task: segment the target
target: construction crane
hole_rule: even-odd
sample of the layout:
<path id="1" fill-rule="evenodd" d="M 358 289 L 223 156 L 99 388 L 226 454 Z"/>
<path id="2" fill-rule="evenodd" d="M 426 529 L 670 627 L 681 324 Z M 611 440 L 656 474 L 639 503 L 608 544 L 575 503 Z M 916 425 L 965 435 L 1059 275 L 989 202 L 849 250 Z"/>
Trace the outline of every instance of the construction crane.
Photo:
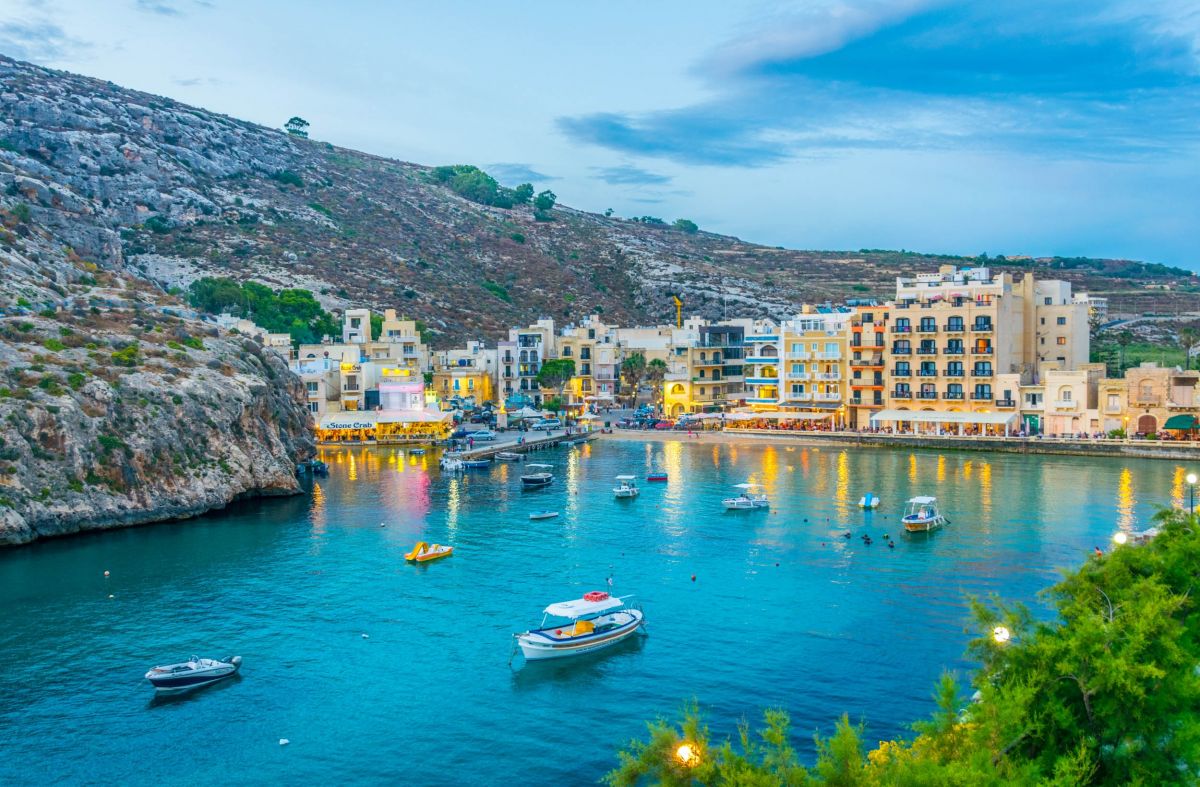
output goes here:
<path id="1" fill-rule="evenodd" d="M 676 324 L 677 322 L 677 328 L 682 328 L 682 312 L 683 302 L 678 295 L 672 295 L 677 315 Z"/>

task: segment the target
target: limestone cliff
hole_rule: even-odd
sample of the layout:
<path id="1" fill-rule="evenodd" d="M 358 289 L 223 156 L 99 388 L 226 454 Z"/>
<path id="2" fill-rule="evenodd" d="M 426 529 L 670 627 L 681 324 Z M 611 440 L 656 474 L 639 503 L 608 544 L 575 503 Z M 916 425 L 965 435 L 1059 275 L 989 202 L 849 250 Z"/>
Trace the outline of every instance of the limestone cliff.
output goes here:
<path id="1" fill-rule="evenodd" d="M 298 493 L 294 463 L 312 454 L 311 428 L 298 381 L 281 357 L 255 343 L 184 316 L 177 304 L 133 279 L 105 272 L 61 271 L 47 282 L 63 290 L 84 290 L 43 311 L 0 318 L 0 544 L 21 544 L 41 537 L 191 516 L 221 507 L 240 496 Z M 10 278 L 16 266 L 6 265 Z"/>

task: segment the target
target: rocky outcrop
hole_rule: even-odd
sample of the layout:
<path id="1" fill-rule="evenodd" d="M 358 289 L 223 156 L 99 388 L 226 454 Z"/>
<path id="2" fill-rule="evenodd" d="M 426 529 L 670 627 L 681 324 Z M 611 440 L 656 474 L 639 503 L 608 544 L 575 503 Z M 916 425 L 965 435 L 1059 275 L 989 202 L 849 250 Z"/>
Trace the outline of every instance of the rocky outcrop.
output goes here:
<path id="1" fill-rule="evenodd" d="M 251 341 L 181 317 L 173 306 L 158 304 L 127 281 L 121 299 L 97 296 L 39 314 L 0 318 L 0 544 L 17 544 L 48 536 L 194 516 L 248 495 L 279 495 L 300 492 L 294 465 L 313 454 L 311 423 L 303 405 L 300 384 L 281 357 Z M 119 277 L 103 274 L 112 285 Z"/>

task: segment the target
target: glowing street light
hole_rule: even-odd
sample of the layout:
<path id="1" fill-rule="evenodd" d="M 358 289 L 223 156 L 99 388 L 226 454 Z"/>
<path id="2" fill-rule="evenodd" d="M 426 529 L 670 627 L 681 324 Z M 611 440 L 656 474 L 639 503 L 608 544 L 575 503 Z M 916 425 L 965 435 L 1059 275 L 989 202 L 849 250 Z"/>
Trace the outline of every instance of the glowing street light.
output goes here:
<path id="1" fill-rule="evenodd" d="M 1010 630 L 1004 626 L 998 626 L 993 629 L 992 634 L 993 640 L 998 644 L 1002 645 L 1008 642 L 1012 637 Z"/>
<path id="2" fill-rule="evenodd" d="M 679 763 L 686 767 L 691 767 L 697 764 L 700 758 L 698 753 L 693 745 L 687 742 L 683 742 L 677 748 L 675 752 L 675 756 Z"/>
<path id="3" fill-rule="evenodd" d="M 1122 531 L 1118 531 L 1118 532 L 1114 534 L 1112 539 L 1114 543 L 1118 545 L 1122 545 L 1126 544 L 1128 540 L 1128 536 L 1126 532 Z"/>
<path id="4" fill-rule="evenodd" d="M 1189 473 L 1185 479 L 1189 486 L 1189 514 L 1194 515 L 1195 511 L 1194 498 L 1195 488 L 1198 478 L 1196 473 Z"/>

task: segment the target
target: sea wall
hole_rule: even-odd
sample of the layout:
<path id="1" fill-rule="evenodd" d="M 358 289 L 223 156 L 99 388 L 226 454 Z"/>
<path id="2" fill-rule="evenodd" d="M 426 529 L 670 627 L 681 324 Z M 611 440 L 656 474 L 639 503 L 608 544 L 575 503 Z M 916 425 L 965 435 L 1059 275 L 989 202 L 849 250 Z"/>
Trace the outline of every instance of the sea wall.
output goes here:
<path id="1" fill-rule="evenodd" d="M 1112 440 L 1074 440 L 1059 438 L 973 437 L 883 434 L 843 432 L 785 432 L 769 430 L 739 429 L 726 429 L 723 433 L 729 435 L 744 435 L 796 443 L 845 445 L 849 446 L 971 451 L 1035 454 L 1053 454 L 1099 456 L 1117 456 L 1192 461 L 1200 461 L 1200 444 L 1141 440 L 1124 441 Z"/>

